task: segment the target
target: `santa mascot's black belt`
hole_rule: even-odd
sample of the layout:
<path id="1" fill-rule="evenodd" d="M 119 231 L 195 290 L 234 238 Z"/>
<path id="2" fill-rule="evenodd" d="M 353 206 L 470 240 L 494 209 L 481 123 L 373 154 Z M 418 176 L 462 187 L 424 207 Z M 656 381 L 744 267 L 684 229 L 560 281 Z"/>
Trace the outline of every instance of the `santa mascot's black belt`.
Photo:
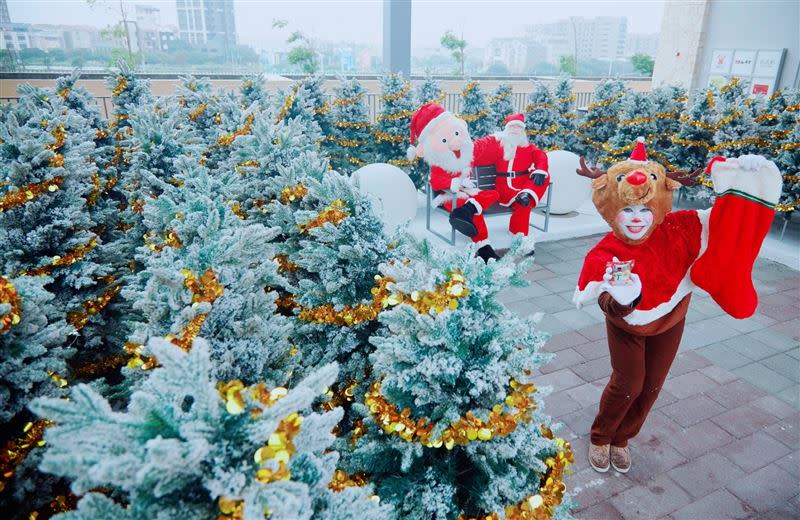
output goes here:
<path id="1" fill-rule="evenodd" d="M 513 172 L 496 172 L 496 176 L 501 177 L 506 177 L 515 178 L 521 176 L 528 176 L 530 175 L 530 171 L 525 170 L 527 171 Z"/>

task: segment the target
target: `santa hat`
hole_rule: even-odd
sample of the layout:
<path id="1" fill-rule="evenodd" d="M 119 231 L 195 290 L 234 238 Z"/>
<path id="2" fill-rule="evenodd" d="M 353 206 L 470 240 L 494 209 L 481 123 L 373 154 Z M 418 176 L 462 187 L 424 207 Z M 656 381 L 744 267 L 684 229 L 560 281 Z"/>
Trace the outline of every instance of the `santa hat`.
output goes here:
<path id="1" fill-rule="evenodd" d="M 524 126 L 525 118 L 524 113 L 519 113 L 515 114 L 512 114 L 506 117 L 505 122 L 506 122 L 505 126 L 508 127 L 509 125 L 520 126 Z"/>
<path id="2" fill-rule="evenodd" d="M 648 163 L 644 141 L 644 137 L 638 137 L 636 140 L 636 144 L 630 156 L 629 161 L 631 162 L 644 163 Z"/>
<path id="3" fill-rule="evenodd" d="M 424 138 L 426 128 L 434 120 L 447 113 L 443 107 L 435 103 L 427 103 L 418 108 L 412 117 L 410 123 L 410 145 L 407 150 L 407 157 L 410 161 L 416 156 L 416 144 Z"/>

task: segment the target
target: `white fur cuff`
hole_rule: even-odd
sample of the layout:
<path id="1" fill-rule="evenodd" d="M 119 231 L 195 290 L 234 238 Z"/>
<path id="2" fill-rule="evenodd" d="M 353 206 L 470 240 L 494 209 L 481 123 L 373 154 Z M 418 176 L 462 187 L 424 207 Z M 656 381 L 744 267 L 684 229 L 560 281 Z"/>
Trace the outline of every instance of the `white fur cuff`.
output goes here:
<path id="1" fill-rule="evenodd" d="M 774 206 L 778 202 L 783 185 L 782 177 L 776 165 L 771 161 L 759 156 L 746 156 L 740 158 L 714 162 L 711 167 L 711 175 L 715 192 L 719 195 L 730 193 L 742 195 L 759 202 Z"/>

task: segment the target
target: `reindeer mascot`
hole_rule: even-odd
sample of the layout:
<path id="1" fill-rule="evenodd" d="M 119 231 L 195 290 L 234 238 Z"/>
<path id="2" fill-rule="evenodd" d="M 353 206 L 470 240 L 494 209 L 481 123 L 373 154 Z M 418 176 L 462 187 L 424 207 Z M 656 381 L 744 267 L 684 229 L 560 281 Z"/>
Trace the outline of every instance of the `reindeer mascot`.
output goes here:
<path id="1" fill-rule="evenodd" d="M 734 159 L 714 158 L 706 170 L 712 179 L 717 199 L 710 210 L 671 212 L 673 191 L 702 171 L 681 177 L 666 173 L 661 165 L 647 160 L 643 140 L 639 138 L 630 159 L 614 164 L 607 172 L 594 168 L 590 170 L 582 160 L 579 174 L 592 178 L 593 202 L 612 230 L 587 254 L 574 297 L 577 306 L 596 300 L 605 313 L 612 374 L 600 400 L 599 411 L 591 428 L 590 463 L 596 471 L 606 472 L 611 464 L 619 472 L 626 473 L 632 466 L 627 442 L 638 433 L 658 395 L 676 354 L 681 339 L 692 290 L 697 286 L 707 291 L 728 314 L 739 319 L 749 317 L 756 311 L 757 297 L 751 279 L 753 264 L 774 217 L 774 207 L 780 197 L 782 178 L 774 163 L 753 154 Z"/>

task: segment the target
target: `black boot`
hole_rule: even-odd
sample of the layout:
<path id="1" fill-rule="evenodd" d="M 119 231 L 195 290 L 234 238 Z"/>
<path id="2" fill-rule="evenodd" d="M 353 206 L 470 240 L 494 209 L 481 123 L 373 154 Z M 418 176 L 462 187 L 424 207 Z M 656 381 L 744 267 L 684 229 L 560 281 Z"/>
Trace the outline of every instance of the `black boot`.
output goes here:
<path id="1" fill-rule="evenodd" d="M 500 258 L 490 244 L 486 244 L 477 250 L 477 256 L 483 259 L 485 263 L 488 263 L 489 259 L 499 260 Z"/>
<path id="2" fill-rule="evenodd" d="M 520 193 L 520 194 L 516 196 L 515 201 L 524 207 L 528 207 L 531 203 L 531 198 L 528 193 Z"/>
<path id="3" fill-rule="evenodd" d="M 473 218 L 477 212 L 477 208 L 471 203 L 467 202 L 463 206 L 456 208 L 450 212 L 449 219 L 451 226 L 461 233 L 471 238 L 476 236 L 478 232 L 477 228 L 473 222 Z"/>

